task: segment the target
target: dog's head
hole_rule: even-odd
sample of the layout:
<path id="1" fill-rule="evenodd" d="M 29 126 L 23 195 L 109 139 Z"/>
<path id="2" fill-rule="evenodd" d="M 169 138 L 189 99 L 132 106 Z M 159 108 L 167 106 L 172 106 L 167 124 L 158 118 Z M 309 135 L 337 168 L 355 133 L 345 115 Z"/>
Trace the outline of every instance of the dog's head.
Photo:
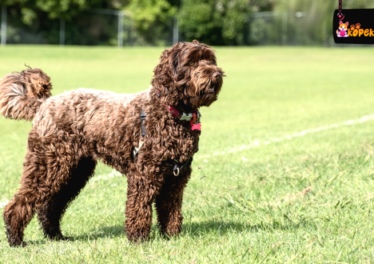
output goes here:
<path id="1" fill-rule="evenodd" d="M 195 40 L 192 42 L 177 43 L 171 48 L 163 52 L 161 56 L 159 65 L 154 69 L 154 77 L 151 84 L 158 90 L 165 99 L 165 104 L 176 106 L 197 108 L 201 106 L 209 106 L 216 100 L 222 86 L 223 82 L 224 73 L 221 68 L 217 67 L 216 57 L 214 51 L 208 46 Z"/>

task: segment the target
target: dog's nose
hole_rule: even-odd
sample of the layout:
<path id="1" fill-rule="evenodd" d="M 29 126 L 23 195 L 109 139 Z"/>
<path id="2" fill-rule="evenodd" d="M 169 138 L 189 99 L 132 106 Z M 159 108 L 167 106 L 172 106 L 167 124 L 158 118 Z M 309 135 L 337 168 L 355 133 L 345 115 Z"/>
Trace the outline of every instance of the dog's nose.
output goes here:
<path id="1" fill-rule="evenodd" d="M 218 72 L 215 72 L 212 77 L 215 79 L 217 79 L 222 75 Z"/>

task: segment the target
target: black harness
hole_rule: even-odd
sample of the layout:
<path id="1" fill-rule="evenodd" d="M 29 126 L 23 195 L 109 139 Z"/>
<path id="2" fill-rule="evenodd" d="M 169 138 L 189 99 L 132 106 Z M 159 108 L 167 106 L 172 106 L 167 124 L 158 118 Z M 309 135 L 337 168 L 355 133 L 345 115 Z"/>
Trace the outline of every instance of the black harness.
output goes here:
<path id="1" fill-rule="evenodd" d="M 173 172 L 174 176 L 178 176 L 183 169 L 188 166 L 191 162 L 191 158 L 188 159 L 188 160 L 183 163 L 180 163 L 176 160 L 167 160 L 166 162 L 173 167 Z M 146 135 L 146 129 L 144 125 L 144 122 L 146 118 L 146 115 L 143 109 L 140 116 L 141 128 L 141 135 L 143 139 Z M 133 159 L 135 160 L 137 157 L 140 149 L 143 144 L 143 142 L 141 141 L 139 141 L 139 147 L 133 149 Z"/>
<path id="2" fill-rule="evenodd" d="M 173 172 L 174 176 L 178 176 L 181 170 L 182 172 L 183 168 L 188 167 L 188 166 L 191 162 L 191 158 L 188 159 L 188 160 L 183 163 L 180 163 L 176 160 L 171 160 L 166 162 L 169 163 L 173 168 Z"/>
<path id="3" fill-rule="evenodd" d="M 144 122 L 146 118 L 146 114 L 145 114 L 144 110 L 142 110 L 140 118 L 141 124 L 141 133 L 142 137 L 145 137 L 146 133 L 146 131 L 145 127 L 143 123 Z"/>

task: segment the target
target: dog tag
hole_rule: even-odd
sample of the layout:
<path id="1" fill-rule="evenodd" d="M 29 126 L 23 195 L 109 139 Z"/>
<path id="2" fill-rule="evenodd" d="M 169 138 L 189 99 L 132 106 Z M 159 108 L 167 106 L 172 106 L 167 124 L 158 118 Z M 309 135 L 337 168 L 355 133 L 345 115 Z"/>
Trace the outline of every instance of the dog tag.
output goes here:
<path id="1" fill-rule="evenodd" d="M 193 130 L 197 130 L 201 131 L 201 124 L 199 119 L 200 119 L 198 111 L 197 113 L 192 113 L 192 119 L 190 121 L 191 128 L 192 132 Z"/>
<path id="2" fill-rule="evenodd" d="M 191 127 L 192 132 L 193 130 L 197 130 L 201 131 L 201 123 L 197 123 L 199 124 L 192 124 Z"/>
<path id="3" fill-rule="evenodd" d="M 344 9 L 340 10 L 335 10 L 333 20 L 333 34 L 335 43 L 340 44 L 374 44 L 374 9 Z"/>

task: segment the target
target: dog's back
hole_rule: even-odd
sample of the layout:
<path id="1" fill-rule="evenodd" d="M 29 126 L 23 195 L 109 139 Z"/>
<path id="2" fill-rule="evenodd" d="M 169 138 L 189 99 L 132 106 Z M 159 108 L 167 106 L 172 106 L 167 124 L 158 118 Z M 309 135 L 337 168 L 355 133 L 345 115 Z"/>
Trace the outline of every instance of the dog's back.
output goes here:
<path id="1" fill-rule="evenodd" d="M 138 101 L 138 106 L 143 100 L 147 98 L 147 90 L 136 94 L 119 94 L 107 91 L 100 91 L 89 89 L 79 89 L 74 91 L 70 91 L 50 98 L 43 103 L 35 116 L 33 123 L 33 128 L 41 136 L 47 136 L 62 131 L 66 133 L 92 137 L 100 139 L 105 138 L 105 134 L 111 134 L 115 127 L 117 127 L 132 116 L 137 119 L 139 113 L 134 113 L 134 101 Z M 129 115 L 129 111 L 133 111 L 134 115 Z"/>
<path id="2" fill-rule="evenodd" d="M 29 121 L 33 121 L 33 131 L 42 136 L 55 135 L 62 132 L 69 134 L 82 135 L 80 136 L 90 135 L 91 140 L 106 138 L 106 134 L 110 134 L 113 130 L 115 126 L 120 126 L 119 122 L 127 122 L 129 118 L 138 118 L 138 113 L 134 112 L 135 105 L 142 105 L 144 101 L 148 99 L 148 94 L 149 90 L 134 94 L 119 94 L 108 91 L 99 91 L 91 89 L 80 89 L 73 91 L 69 91 L 59 95 L 51 97 L 51 93 L 52 85 L 48 76 L 41 69 L 28 69 L 18 73 L 8 74 L 0 80 L 0 113 L 7 118 L 19 120 L 24 119 Z M 129 111 L 133 111 L 133 115 L 129 114 Z"/>

